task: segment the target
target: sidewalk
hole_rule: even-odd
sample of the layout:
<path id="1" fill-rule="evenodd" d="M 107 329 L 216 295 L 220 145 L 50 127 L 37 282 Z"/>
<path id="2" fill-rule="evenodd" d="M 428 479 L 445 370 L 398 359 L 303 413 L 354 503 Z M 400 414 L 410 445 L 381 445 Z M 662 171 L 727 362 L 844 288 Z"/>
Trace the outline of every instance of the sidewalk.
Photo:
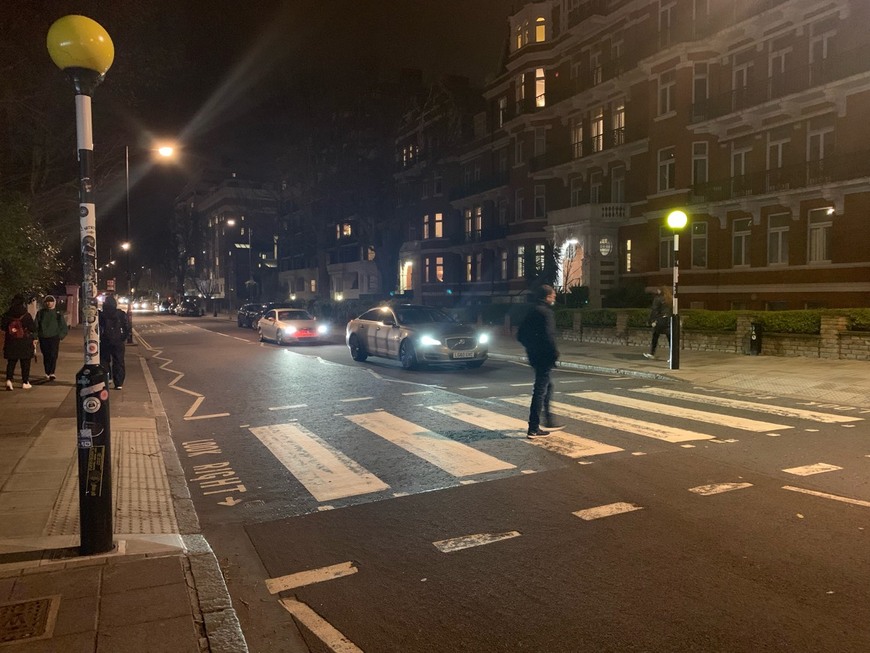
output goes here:
<path id="1" fill-rule="evenodd" d="M 126 653 L 146 649 L 152 653 L 243 653 L 248 651 L 215 556 L 202 536 L 157 390 L 136 345 L 127 347 L 127 376 L 123 390 L 111 392 L 114 523 L 116 550 L 107 555 L 78 556 L 78 506 L 74 379 L 83 362 L 81 329 L 74 329 L 62 344 L 56 382 L 41 382 L 42 360 L 33 367 L 33 390 L 0 391 L 0 602 L 0 646 L 10 653 Z M 811 401 L 870 409 L 870 363 L 682 351 L 680 370 L 668 370 L 664 348 L 658 360 L 644 359 L 642 349 L 560 340 L 561 368 L 678 382 L 733 392 L 780 395 Z M 524 361 L 522 347 L 510 336 L 496 335 L 490 351 L 493 359 Z"/>
<path id="2" fill-rule="evenodd" d="M 79 556 L 78 468 L 76 446 L 74 380 L 83 363 L 83 337 L 81 329 L 73 329 L 61 345 L 56 382 L 44 383 L 41 357 L 32 367 L 32 390 L 22 390 L 17 375 L 13 392 L 0 391 L 0 588 L 0 646 L 10 653 L 129 653 L 147 650 L 152 653 L 244 653 L 247 649 L 216 558 L 202 536 L 156 388 L 135 345 L 126 347 L 127 376 L 123 390 L 110 393 L 115 550 L 105 555 Z"/>

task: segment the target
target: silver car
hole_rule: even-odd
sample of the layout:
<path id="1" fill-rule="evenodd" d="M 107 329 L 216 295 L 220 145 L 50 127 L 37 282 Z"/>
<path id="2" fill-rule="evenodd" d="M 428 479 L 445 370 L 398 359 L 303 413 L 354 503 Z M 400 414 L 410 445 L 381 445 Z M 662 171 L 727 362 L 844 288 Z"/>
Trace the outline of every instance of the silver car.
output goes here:
<path id="1" fill-rule="evenodd" d="M 257 323 L 257 329 L 260 341 L 273 340 L 279 344 L 307 342 L 316 342 L 328 333 L 328 327 L 324 324 L 318 324 L 315 318 L 305 310 L 285 308 L 267 310 Z"/>
<path id="2" fill-rule="evenodd" d="M 489 334 L 480 331 L 474 326 L 461 323 L 440 309 L 421 305 L 398 304 L 375 307 L 349 322 L 346 329 L 346 341 L 353 359 L 362 362 L 369 356 L 377 356 L 399 360 L 404 369 L 414 369 L 420 365 L 439 364 L 461 364 L 473 368 L 480 367 L 488 356 Z"/>

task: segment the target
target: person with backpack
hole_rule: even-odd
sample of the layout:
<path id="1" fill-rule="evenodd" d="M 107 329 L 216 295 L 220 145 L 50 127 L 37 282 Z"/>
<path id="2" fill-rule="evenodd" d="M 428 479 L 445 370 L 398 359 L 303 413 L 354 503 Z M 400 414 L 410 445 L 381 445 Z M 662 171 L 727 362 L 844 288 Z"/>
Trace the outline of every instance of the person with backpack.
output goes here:
<path id="1" fill-rule="evenodd" d="M 53 382 L 56 378 L 55 373 L 60 341 L 68 334 L 68 327 L 63 314 L 56 309 L 56 300 L 54 296 L 48 294 L 43 300 L 43 307 L 36 313 L 36 331 L 42 356 L 46 379 Z"/>
<path id="2" fill-rule="evenodd" d="M 555 318 L 552 306 L 555 302 L 556 294 L 552 286 L 542 285 L 536 293 L 538 301 L 528 312 L 518 328 L 517 339 L 525 347 L 529 364 L 534 368 L 535 376 L 529 415 L 527 436 L 532 439 L 550 435 L 551 431 L 540 428 L 542 414 L 544 427 L 554 430 L 564 428 L 559 424 L 551 413 L 550 404 L 553 388 L 550 374 L 560 356 L 556 342 L 556 333 Z"/>
<path id="3" fill-rule="evenodd" d="M 116 298 L 111 294 L 104 300 L 102 309 L 99 314 L 100 352 L 101 365 L 106 369 L 116 389 L 121 390 L 125 377 L 125 346 L 127 338 L 128 328 L 126 314 L 118 309 Z"/>
<path id="4" fill-rule="evenodd" d="M 28 312 L 22 294 L 16 294 L 12 299 L 9 309 L 0 317 L 0 329 L 5 334 L 3 350 L 3 354 L 7 362 L 5 387 L 7 391 L 13 390 L 13 379 L 16 366 L 20 362 L 23 389 L 30 389 L 30 370 L 31 360 L 35 354 L 34 341 L 35 337 L 35 323 L 32 316 Z"/>

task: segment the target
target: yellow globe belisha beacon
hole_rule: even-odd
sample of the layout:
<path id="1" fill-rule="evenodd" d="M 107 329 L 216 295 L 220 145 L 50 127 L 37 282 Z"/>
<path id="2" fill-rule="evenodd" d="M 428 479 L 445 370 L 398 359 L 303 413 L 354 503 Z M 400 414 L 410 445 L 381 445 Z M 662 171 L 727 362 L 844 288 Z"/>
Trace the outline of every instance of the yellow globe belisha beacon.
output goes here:
<path id="1" fill-rule="evenodd" d="M 81 68 L 94 71 L 104 76 L 114 61 L 114 45 L 107 31 L 97 22 L 87 17 L 79 15 L 69 15 L 56 20 L 49 29 L 46 42 L 47 48 L 54 63 L 63 70 L 70 68 Z"/>

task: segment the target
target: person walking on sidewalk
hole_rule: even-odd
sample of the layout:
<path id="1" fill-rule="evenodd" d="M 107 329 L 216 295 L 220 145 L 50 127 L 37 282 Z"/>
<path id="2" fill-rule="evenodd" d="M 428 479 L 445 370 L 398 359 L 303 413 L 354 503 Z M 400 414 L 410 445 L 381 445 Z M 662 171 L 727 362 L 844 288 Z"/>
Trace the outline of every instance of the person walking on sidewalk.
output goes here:
<path id="1" fill-rule="evenodd" d="M 5 389 L 10 392 L 13 388 L 13 379 L 16 366 L 20 362 L 23 389 L 31 389 L 30 372 L 31 360 L 35 354 L 34 342 L 35 334 L 35 324 L 33 318 L 28 312 L 22 294 L 16 294 L 12 299 L 9 309 L 0 317 L 0 329 L 5 335 L 3 350 L 4 357 L 7 361 Z"/>
<path id="2" fill-rule="evenodd" d="M 126 314 L 118 309 L 116 298 L 111 294 L 105 300 L 99 315 L 100 347 L 100 353 L 101 365 L 108 371 L 115 388 L 121 390 L 125 377 L 125 347 L 128 330 Z"/>
<path id="3" fill-rule="evenodd" d="M 556 343 L 556 330 L 554 313 L 552 308 L 556 298 L 555 290 L 550 285 L 543 285 L 536 293 L 538 301 L 528 312 L 518 329 L 517 338 L 526 350 L 528 360 L 535 372 L 535 377 L 529 415 L 527 437 L 532 438 L 545 437 L 551 432 L 541 428 L 541 417 L 546 428 L 557 430 L 563 428 L 556 421 L 551 412 L 550 405 L 553 389 L 550 374 L 560 355 Z"/>
<path id="4" fill-rule="evenodd" d="M 36 313 L 36 330 L 42 355 L 46 379 L 52 381 L 56 379 L 55 373 L 60 341 L 68 334 L 68 327 L 63 314 L 56 309 L 56 301 L 54 296 L 48 294 L 43 301 L 43 308 Z"/>
<path id="5" fill-rule="evenodd" d="M 648 321 L 653 330 L 651 340 L 650 351 L 643 354 L 645 358 L 654 359 L 659 339 L 663 333 L 667 338 L 670 344 L 670 323 L 672 314 L 673 298 L 670 288 L 663 286 L 655 289 L 655 294 Z"/>

